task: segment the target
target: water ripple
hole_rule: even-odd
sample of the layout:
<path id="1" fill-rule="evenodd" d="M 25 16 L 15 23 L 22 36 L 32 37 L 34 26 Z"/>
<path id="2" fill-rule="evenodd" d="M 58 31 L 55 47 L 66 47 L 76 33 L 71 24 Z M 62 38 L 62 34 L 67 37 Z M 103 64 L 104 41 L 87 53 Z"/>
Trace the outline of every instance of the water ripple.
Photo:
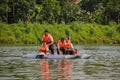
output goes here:
<path id="1" fill-rule="evenodd" d="M 2 47 L 1 45 L 0 50 L 0 80 L 119 80 L 120 78 L 120 47 L 118 46 L 75 46 L 75 48 L 77 48 L 82 55 L 83 53 L 91 55 L 91 58 L 89 59 L 67 59 L 63 60 L 47 59 L 30 59 L 22 58 L 23 55 L 33 53 L 37 53 L 39 46 L 24 46 Z"/>

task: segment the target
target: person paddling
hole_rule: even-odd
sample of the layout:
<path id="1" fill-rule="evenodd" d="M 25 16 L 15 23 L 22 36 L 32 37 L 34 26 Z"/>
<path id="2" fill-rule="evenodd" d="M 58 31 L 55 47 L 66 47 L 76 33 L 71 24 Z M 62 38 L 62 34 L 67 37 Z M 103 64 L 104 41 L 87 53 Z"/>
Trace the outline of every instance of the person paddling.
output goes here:
<path id="1" fill-rule="evenodd" d="M 54 54 L 54 50 L 53 46 L 54 40 L 52 36 L 48 31 L 49 30 L 45 30 L 44 33 L 43 37 L 42 38 L 42 42 L 44 42 L 48 45 L 49 49 L 51 52 L 51 54 Z"/>

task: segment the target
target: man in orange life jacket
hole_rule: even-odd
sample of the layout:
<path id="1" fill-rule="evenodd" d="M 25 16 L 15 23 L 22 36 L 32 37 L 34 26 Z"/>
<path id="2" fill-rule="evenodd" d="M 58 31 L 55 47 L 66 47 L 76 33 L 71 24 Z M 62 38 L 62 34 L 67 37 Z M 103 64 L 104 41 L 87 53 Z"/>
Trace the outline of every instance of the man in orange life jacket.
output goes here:
<path id="1" fill-rule="evenodd" d="M 78 50 L 76 49 L 74 49 L 73 45 L 69 38 L 67 38 L 69 37 L 65 38 L 66 48 L 66 54 L 75 55 L 73 54 L 77 55 L 78 54 Z"/>
<path id="2" fill-rule="evenodd" d="M 51 34 L 46 30 L 45 29 L 44 34 L 42 38 L 42 42 L 46 42 L 49 47 L 49 50 L 51 50 L 51 54 L 54 54 L 54 50 L 53 46 L 54 40 Z"/>
<path id="3" fill-rule="evenodd" d="M 65 46 L 66 50 L 66 54 L 74 55 L 74 50 L 73 45 L 69 38 L 67 38 L 69 37 L 65 38 L 65 40 L 66 46 L 65 44 L 66 48 Z"/>
<path id="4" fill-rule="evenodd" d="M 57 52 L 59 55 L 61 50 L 63 54 L 66 54 L 65 44 L 66 46 L 64 39 L 65 38 L 61 38 L 61 40 L 58 40 L 56 44 L 57 44 Z"/>

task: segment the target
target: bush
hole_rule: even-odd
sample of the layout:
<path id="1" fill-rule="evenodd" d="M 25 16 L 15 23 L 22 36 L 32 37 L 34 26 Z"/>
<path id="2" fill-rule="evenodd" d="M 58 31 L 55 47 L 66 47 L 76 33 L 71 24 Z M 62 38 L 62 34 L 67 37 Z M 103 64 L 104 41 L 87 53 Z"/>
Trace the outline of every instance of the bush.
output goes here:
<path id="1" fill-rule="evenodd" d="M 55 42 L 59 39 L 63 37 L 63 38 L 67 37 L 71 37 L 70 38 L 74 45 L 75 44 L 95 44 L 108 43 L 106 44 L 113 43 L 119 43 L 120 41 L 120 25 L 118 24 L 119 25 L 114 24 L 108 25 L 89 24 L 90 23 L 77 22 L 77 21 L 70 24 L 60 23 L 62 24 L 55 24 L 57 23 L 50 25 L 52 24 L 47 24 L 31 23 L 25 23 L 21 22 L 14 24 L 9 24 L 9 25 L 4 23 L 0 23 L 0 43 L 5 44 L 23 44 L 21 43 L 28 44 L 39 44 L 41 41 L 42 36 L 45 30 L 47 29 L 52 34 L 55 41 Z"/>

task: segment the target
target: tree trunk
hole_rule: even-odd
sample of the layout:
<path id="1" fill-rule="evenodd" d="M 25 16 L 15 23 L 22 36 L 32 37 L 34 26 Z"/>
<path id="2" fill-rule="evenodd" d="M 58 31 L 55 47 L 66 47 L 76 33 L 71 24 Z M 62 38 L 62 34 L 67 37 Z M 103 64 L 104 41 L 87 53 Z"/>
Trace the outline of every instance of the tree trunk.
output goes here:
<path id="1" fill-rule="evenodd" d="M 14 0 L 12 0 L 12 8 L 13 14 L 12 12 L 13 16 L 13 23 L 15 21 L 14 18 Z"/>

